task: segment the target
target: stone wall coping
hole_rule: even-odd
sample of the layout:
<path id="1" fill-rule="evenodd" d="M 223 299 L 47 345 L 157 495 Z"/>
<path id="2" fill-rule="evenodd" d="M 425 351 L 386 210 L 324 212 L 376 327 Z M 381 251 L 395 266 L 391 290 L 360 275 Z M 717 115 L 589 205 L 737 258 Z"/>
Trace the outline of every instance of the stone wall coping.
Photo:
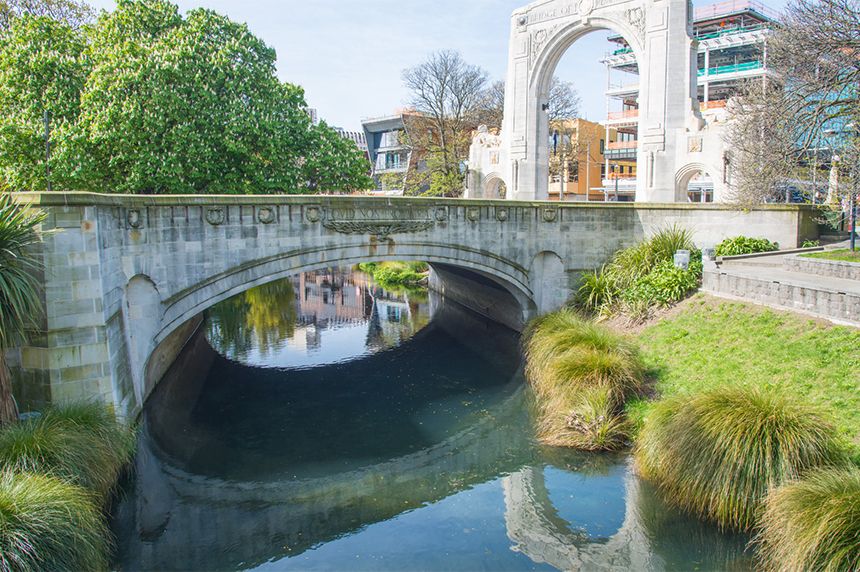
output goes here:
<path id="1" fill-rule="evenodd" d="M 736 211 L 749 214 L 750 209 L 741 209 L 731 204 L 669 203 L 634 203 L 525 201 L 424 197 L 386 197 L 343 195 L 128 195 L 81 192 L 17 192 L 12 195 L 17 202 L 34 206 L 87 206 L 148 207 L 232 205 L 241 206 L 313 205 L 338 204 L 401 206 L 432 206 L 436 205 L 523 208 L 606 209 L 708 211 Z M 783 211 L 796 212 L 815 209 L 810 205 L 767 204 L 756 207 L 753 211 Z"/>

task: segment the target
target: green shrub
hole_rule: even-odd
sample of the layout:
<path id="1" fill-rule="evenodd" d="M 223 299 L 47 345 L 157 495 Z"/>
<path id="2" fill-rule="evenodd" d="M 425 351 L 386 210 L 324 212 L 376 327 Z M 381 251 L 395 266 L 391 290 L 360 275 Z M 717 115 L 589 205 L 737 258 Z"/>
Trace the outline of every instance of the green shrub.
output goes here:
<path id="1" fill-rule="evenodd" d="M 104 501 L 115 485 L 121 469 L 131 460 L 134 449 L 134 433 L 132 429 L 115 420 L 113 414 L 102 405 L 93 403 L 69 405 L 51 408 L 41 417 L 5 427 L 0 431 L 0 463 L 9 470 L 53 475 L 92 491 Z"/>
<path id="2" fill-rule="evenodd" d="M 669 500 L 687 511 L 714 522 L 724 528 L 748 530 L 754 526 L 756 513 L 769 490 L 800 475 L 810 468 L 842 462 L 845 458 L 837 443 L 835 428 L 816 410 L 796 399 L 747 387 L 723 386 L 688 397 L 681 396 L 656 403 L 646 418 L 638 438 L 635 454 L 640 473 L 658 486 Z"/>
<path id="3" fill-rule="evenodd" d="M 425 279 L 425 275 L 430 266 L 423 262 L 386 262 L 378 263 L 371 262 L 357 264 L 358 269 L 370 275 L 376 283 L 386 289 L 413 288 L 422 285 Z"/>
<path id="4" fill-rule="evenodd" d="M 779 245 L 764 238 L 751 238 L 743 236 L 734 237 L 726 239 L 717 245 L 715 249 L 716 256 L 733 256 L 758 253 L 775 251 L 779 249 Z"/>
<path id="5" fill-rule="evenodd" d="M 598 271 L 585 273 L 582 278 L 575 302 L 583 310 L 603 316 L 612 315 L 620 311 L 625 314 L 625 309 L 635 309 L 637 317 L 641 317 L 650 313 L 649 305 L 664 305 L 682 300 L 691 290 L 696 289 L 702 271 L 701 252 L 696 249 L 690 231 L 674 225 L 659 231 L 649 239 L 631 247 L 618 251 L 606 265 Z M 680 250 L 689 250 L 691 254 L 691 265 L 688 272 L 674 268 L 674 254 Z"/>
<path id="6" fill-rule="evenodd" d="M 4 471 L 0 476 L 0 572 L 18 572 L 48 570 L 80 570 L 95 571 L 107 569 L 110 546 L 110 534 L 105 525 L 101 512 L 92 501 L 91 495 L 81 488 L 56 478 L 42 475 L 20 474 Z"/>
<path id="7" fill-rule="evenodd" d="M 860 469 L 855 467 L 846 469 L 823 469 L 809 472 L 800 480 L 785 484 L 768 495 L 761 518 L 761 523 L 756 541 L 764 570 L 812 570 L 853 572 L 860 569 Z"/>
<path id="8" fill-rule="evenodd" d="M 682 300 L 691 292 L 698 288 L 702 269 L 701 259 L 691 261 L 689 269 L 685 270 L 675 266 L 673 261 L 666 261 L 655 267 L 653 271 L 637 280 L 627 289 L 621 295 L 622 300 L 629 302 L 643 302 L 650 304 L 664 306 Z"/>
<path id="9" fill-rule="evenodd" d="M 820 245 L 820 241 L 816 240 L 815 241 L 809 240 L 805 240 L 802 244 L 801 248 L 810 248 L 819 247 Z"/>

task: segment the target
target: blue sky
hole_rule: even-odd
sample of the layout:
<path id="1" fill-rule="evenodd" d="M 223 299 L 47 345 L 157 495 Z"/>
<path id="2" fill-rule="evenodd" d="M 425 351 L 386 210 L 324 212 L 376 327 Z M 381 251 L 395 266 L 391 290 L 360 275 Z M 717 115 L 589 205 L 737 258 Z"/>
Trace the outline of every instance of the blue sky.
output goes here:
<path id="1" fill-rule="evenodd" d="M 470 62 L 483 67 L 493 79 L 504 79 L 507 60 L 510 15 L 514 9 L 526 4 L 528 0 L 436 0 L 429 2 L 408 0 L 178 0 L 182 11 L 197 7 L 210 8 L 249 25 L 251 31 L 277 50 L 279 77 L 304 87 L 309 105 L 318 109 L 321 117 L 331 124 L 353 130 L 359 130 L 363 118 L 385 115 L 406 104 L 408 96 L 401 84 L 401 72 L 426 58 L 428 54 L 440 49 L 456 49 Z M 582 115 L 593 120 L 602 120 L 605 114 L 605 68 L 597 61 L 607 51 L 606 32 L 595 32 L 577 42 L 560 63 L 557 75 L 575 84 L 583 101 Z M 97 8 L 112 9 L 115 4 L 112 0 L 88 0 Z M 775 9 L 781 7 L 785 0 L 773 0 L 764 2 Z M 696 6 L 711 3 L 697 0 Z"/>

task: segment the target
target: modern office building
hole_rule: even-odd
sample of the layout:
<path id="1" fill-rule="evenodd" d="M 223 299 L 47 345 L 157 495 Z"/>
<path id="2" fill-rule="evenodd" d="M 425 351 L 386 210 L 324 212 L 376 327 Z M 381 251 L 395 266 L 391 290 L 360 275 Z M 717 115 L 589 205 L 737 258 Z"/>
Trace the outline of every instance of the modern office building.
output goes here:
<path id="1" fill-rule="evenodd" d="M 756 0 L 731 0 L 697 8 L 694 12 L 693 35 L 698 52 L 698 99 L 703 117 L 708 122 L 725 122 L 727 100 L 736 93 L 742 81 L 768 77 L 766 38 L 777 17 L 772 11 Z M 616 35 L 609 38 L 615 47 L 603 61 L 607 68 L 607 118 L 605 125 L 606 152 L 604 158 L 604 177 L 601 184 L 606 195 L 621 201 L 633 201 L 636 189 L 636 174 L 628 170 L 629 163 L 637 160 L 639 121 L 639 79 L 637 62 L 631 48 L 623 37 Z M 711 173 L 698 173 L 688 182 L 688 199 L 692 202 L 712 202 L 714 198 L 714 186 Z"/>

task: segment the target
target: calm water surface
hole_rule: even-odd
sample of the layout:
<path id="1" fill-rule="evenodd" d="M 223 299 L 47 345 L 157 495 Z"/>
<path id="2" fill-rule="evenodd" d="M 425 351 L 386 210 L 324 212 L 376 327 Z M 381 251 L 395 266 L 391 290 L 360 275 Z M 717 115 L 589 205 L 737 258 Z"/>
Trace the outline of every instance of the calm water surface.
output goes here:
<path id="1" fill-rule="evenodd" d="M 114 514 L 119 548 L 116 566 L 123 570 L 750 570 L 743 538 L 723 535 L 666 507 L 648 486 L 633 476 L 627 455 L 584 454 L 540 447 L 533 440 L 528 391 L 523 382 L 518 335 L 426 293 L 387 293 L 361 274 L 335 269 L 305 274 L 250 290 L 211 309 L 201 330 L 160 385 L 146 407 L 134 477 Z"/>

